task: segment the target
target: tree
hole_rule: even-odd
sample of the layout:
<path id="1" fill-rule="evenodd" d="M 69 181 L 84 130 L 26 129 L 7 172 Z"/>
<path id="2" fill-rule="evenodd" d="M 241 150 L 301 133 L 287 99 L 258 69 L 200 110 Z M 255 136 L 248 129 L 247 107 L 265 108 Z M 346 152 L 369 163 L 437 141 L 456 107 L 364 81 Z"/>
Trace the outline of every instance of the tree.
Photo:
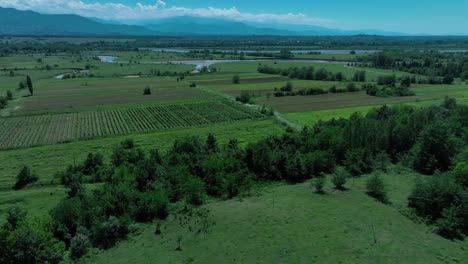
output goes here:
<path id="1" fill-rule="evenodd" d="M 461 162 L 456 165 L 453 171 L 453 173 L 455 176 L 456 182 L 460 185 L 466 187 L 464 188 L 468 188 L 468 162 Z"/>
<path id="2" fill-rule="evenodd" d="M 212 134 L 210 133 L 207 138 L 206 145 L 206 151 L 209 153 L 215 153 L 219 150 L 217 141 L 216 137 Z"/>
<path id="3" fill-rule="evenodd" d="M 29 75 L 28 75 L 26 79 L 26 83 L 28 88 L 31 95 L 33 95 L 34 90 L 33 88 L 33 84 L 31 79 Z"/>
<path id="4" fill-rule="evenodd" d="M 367 180 L 366 184 L 367 194 L 372 197 L 383 203 L 387 203 L 388 201 L 384 185 L 384 183 L 381 177 L 376 173 L 375 173 Z"/>
<path id="5" fill-rule="evenodd" d="M 324 193 L 325 177 L 321 176 L 314 178 L 312 182 L 313 187 L 315 188 L 315 192 L 320 194 Z"/>
<path id="6" fill-rule="evenodd" d="M 454 77 L 450 74 L 448 74 L 444 76 L 442 80 L 442 83 L 445 84 L 452 84 L 454 80 Z"/>
<path id="7" fill-rule="evenodd" d="M 17 227 L 20 223 L 22 221 L 26 218 L 27 214 L 27 211 L 17 206 L 13 206 L 13 207 L 8 208 L 7 215 L 7 221 L 13 229 L 16 229 Z"/>
<path id="8" fill-rule="evenodd" d="M 70 245 L 70 253 L 73 259 L 78 259 L 87 253 L 88 249 L 91 245 L 89 238 L 87 235 L 78 233 L 72 239 Z"/>
<path id="9" fill-rule="evenodd" d="M 232 78 L 232 83 L 235 84 L 240 84 L 240 76 L 238 75 L 234 75 Z"/>
<path id="10" fill-rule="evenodd" d="M 13 92 L 12 94 L 11 90 L 7 90 L 6 97 L 7 100 L 12 100 L 13 98 Z"/>
<path id="11" fill-rule="evenodd" d="M 347 180 L 351 175 L 343 168 L 341 167 L 337 167 L 335 170 L 335 171 L 332 176 L 332 182 L 334 185 L 336 189 L 343 190 Z"/>
<path id="12" fill-rule="evenodd" d="M 18 87 L 18 89 L 22 90 L 20 89 L 25 89 L 26 87 L 25 83 L 23 82 L 25 81 L 20 81 Z"/>
<path id="13" fill-rule="evenodd" d="M 436 170 L 447 171 L 451 165 L 452 158 L 458 151 L 459 142 L 447 124 L 441 121 L 437 121 L 429 125 L 421 132 L 420 137 L 416 145 L 414 146 L 412 151 L 414 156 L 414 168 L 419 172 L 425 174 L 433 174 Z"/>
<path id="14" fill-rule="evenodd" d="M 242 103 L 246 104 L 251 103 L 251 97 L 252 97 L 250 93 L 247 91 L 242 91 L 239 97 L 236 98 L 236 101 L 240 101 Z"/>
<path id="15" fill-rule="evenodd" d="M 143 94 L 146 95 L 151 95 L 151 88 L 148 86 L 147 85 L 144 89 L 144 90 Z"/>
<path id="16" fill-rule="evenodd" d="M 34 174 L 32 173 L 30 168 L 24 165 L 16 177 L 16 183 L 14 187 L 15 190 L 18 190 L 23 188 L 28 184 L 36 182 L 38 179 L 38 177 Z"/>
<path id="17" fill-rule="evenodd" d="M 346 88 L 348 92 L 354 92 L 358 91 L 358 90 L 355 83 L 348 83 Z"/>
<path id="18" fill-rule="evenodd" d="M 403 87 L 410 87 L 411 85 L 411 77 L 407 76 L 406 76 L 402 78 L 400 82 L 400 85 Z"/>

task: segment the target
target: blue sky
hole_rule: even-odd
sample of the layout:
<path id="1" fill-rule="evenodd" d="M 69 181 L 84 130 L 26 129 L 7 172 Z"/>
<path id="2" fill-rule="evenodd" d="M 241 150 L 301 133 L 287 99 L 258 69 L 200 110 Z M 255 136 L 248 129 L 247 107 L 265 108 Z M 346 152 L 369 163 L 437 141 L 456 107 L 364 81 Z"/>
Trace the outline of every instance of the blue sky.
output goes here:
<path id="1" fill-rule="evenodd" d="M 437 34 L 463 34 L 468 35 L 468 0 L 323 0 L 206 0 L 200 1 L 190 0 L 49 0 L 0 0 L 0 6 L 7 7 L 13 7 L 24 10 L 29 9 L 49 13 L 75 13 L 80 15 L 97 17 L 105 19 L 122 20 L 150 19 L 182 15 L 194 15 L 206 17 L 219 17 L 248 22 L 272 22 L 279 21 L 285 24 L 306 24 L 345 29 L 373 29 L 416 34 L 420 33 Z"/>

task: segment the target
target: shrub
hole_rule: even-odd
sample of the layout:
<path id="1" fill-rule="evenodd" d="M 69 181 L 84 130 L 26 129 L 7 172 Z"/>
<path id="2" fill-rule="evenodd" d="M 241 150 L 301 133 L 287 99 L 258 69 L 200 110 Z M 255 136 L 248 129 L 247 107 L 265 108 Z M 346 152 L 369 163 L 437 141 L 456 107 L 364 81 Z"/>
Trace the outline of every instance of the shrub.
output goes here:
<path id="1" fill-rule="evenodd" d="M 192 87 L 192 88 L 197 86 L 198 85 L 194 82 L 191 82 L 189 86 Z"/>
<path id="2" fill-rule="evenodd" d="M 462 237 L 461 231 L 460 231 L 463 225 L 463 220 L 460 216 L 461 212 L 459 207 L 452 206 L 443 210 L 442 214 L 442 218 L 438 219 L 436 223 L 437 233 L 446 238 L 453 239 Z"/>
<path id="3" fill-rule="evenodd" d="M 417 144 L 413 147 L 414 167 L 418 172 L 425 174 L 433 174 L 436 170 L 447 171 L 451 165 L 451 161 L 452 159 L 458 151 L 458 141 L 448 124 L 438 121 L 426 127 L 421 133 Z"/>
<path id="4" fill-rule="evenodd" d="M 341 167 L 337 167 L 332 175 L 332 178 L 331 178 L 333 185 L 334 183 L 335 188 L 341 190 L 345 189 L 344 186 L 346 184 L 347 178 L 349 178 L 351 176 L 345 169 Z"/>
<path id="5" fill-rule="evenodd" d="M 86 254 L 91 244 L 88 236 L 84 234 L 76 234 L 72 239 L 70 245 L 70 253 L 73 259 L 78 259 Z"/>
<path id="6" fill-rule="evenodd" d="M 15 190 L 18 190 L 23 188 L 27 185 L 35 182 L 39 179 L 38 178 L 35 174 L 32 173 L 30 168 L 26 166 L 23 166 L 19 173 L 16 177 L 16 183 L 14 187 Z"/>
<path id="7" fill-rule="evenodd" d="M 408 199 L 408 206 L 416 210 L 417 215 L 427 218 L 430 220 L 434 221 L 442 217 L 443 210 L 452 206 L 459 199 L 460 189 L 455 183 L 452 178 L 447 175 L 436 175 L 425 180 L 419 180 L 415 185 Z"/>
<path id="8" fill-rule="evenodd" d="M 206 195 L 205 190 L 204 182 L 200 179 L 196 177 L 193 176 L 188 179 L 183 186 L 186 202 L 192 205 L 196 205 L 197 206 L 203 204 L 204 199 Z"/>
<path id="9" fill-rule="evenodd" d="M 89 153 L 86 159 L 83 164 L 83 173 L 86 175 L 91 175 L 97 172 L 99 169 L 103 164 L 103 157 L 100 153 L 92 154 L 94 153 Z"/>
<path id="10" fill-rule="evenodd" d="M 16 229 L 9 232 L 6 245 L 0 249 L 0 262 L 5 263 L 40 263 L 57 264 L 62 263 L 65 250 L 65 245 L 54 237 L 50 229 L 51 223 L 46 219 L 36 218 L 28 221 L 23 221 Z"/>
<path id="11" fill-rule="evenodd" d="M 465 187 L 466 188 L 468 188 L 468 162 L 462 162 L 457 164 L 453 171 L 457 184 L 458 184 Z"/>
<path id="12" fill-rule="evenodd" d="M 118 218 L 114 216 L 110 216 L 106 221 L 101 224 L 97 231 L 96 237 L 96 241 L 99 247 L 106 249 L 112 246 L 119 240 L 127 236 L 129 230 L 128 228 L 128 224 L 127 220 Z"/>
<path id="13" fill-rule="evenodd" d="M 6 95 L 6 99 L 8 100 L 12 100 L 13 98 L 13 92 L 12 94 L 11 90 L 7 90 Z"/>
<path id="14" fill-rule="evenodd" d="M 232 83 L 235 84 L 240 84 L 240 76 L 238 75 L 234 75 L 232 78 Z"/>
<path id="15" fill-rule="evenodd" d="M 148 86 L 147 85 L 144 89 L 144 90 L 143 94 L 146 95 L 151 95 L 151 88 Z"/>
<path id="16" fill-rule="evenodd" d="M 245 104 L 251 103 L 251 97 L 252 97 L 250 93 L 247 91 L 242 91 L 239 97 L 235 98 L 237 99 L 235 100 Z"/>
<path id="17" fill-rule="evenodd" d="M 313 179 L 312 184 L 315 189 L 315 192 L 318 193 L 324 193 L 325 177 L 321 176 Z"/>
<path id="18" fill-rule="evenodd" d="M 382 179 L 378 174 L 374 174 L 367 180 L 366 184 L 367 194 L 372 197 L 383 203 L 387 203 L 388 201 L 385 189 L 383 180 Z"/>
<path id="19" fill-rule="evenodd" d="M 346 150 L 344 163 L 346 170 L 354 176 L 362 175 L 368 173 L 372 171 L 372 157 L 370 151 L 366 148 L 360 148 L 358 149 L 351 149 L 347 151 Z"/>
<path id="20" fill-rule="evenodd" d="M 17 228 L 18 224 L 26 218 L 27 212 L 27 211 L 17 206 L 13 206 L 13 207 L 8 208 L 7 215 L 7 221 L 11 226 L 13 229 Z"/>
<path id="21" fill-rule="evenodd" d="M 167 218 L 168 212 L 169 200 L 166 193 L 164 189 L 161 188 L 151 192 L 140 193 L 136 204 L 136 208 L 134 214 L 134 216 L 137 221 L 144 222 L 150 221 L 156 218 L 163 219 Z"/>
<path id="22" fill-rule="evenodd" d="M 358 91 L 357 87 L 355 83 L 348 83 L 346 88 L 348 92 L 354 92 Z"/>

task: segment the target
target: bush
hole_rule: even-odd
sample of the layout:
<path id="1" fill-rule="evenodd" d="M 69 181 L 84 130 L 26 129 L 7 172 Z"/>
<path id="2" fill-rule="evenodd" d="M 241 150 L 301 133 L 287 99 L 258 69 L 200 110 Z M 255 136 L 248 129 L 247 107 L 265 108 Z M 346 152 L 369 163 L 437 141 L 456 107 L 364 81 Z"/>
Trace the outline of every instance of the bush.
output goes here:
<path id="1" fill-rule="evenodd" d="M 346 88 L 348 92 L 354 92 L 358 91 L 357 87 L 355 83 L 348 83 Z"/>
<path id="2" fill-rule="evenodd" d="M 76 234 L 72 239 L 70 245 L 70 253 L 73 259 L 78 259 L 86 254 L 91 244 L 88 236 L 84 234 Z"/>
<path id="3" fill-rule="evenodd" d="M 204 182 L 200 179 L 196 177 L 190 177 L 185 183 L 183 187 L 183 192 L 184 192 L 187 203 L 198 206 L 202 204 L 206 196 Z"/>
<path id="4" fill-rule="evenodd" d="M 433 174 L 436 170 L 447 171 L 451 165 L 452 159 L 458 151 L 459 142 L 451 130 L 451 128 L 448 124 L 438 121 L 426 127 L 421 133 L 417 144 L 413 147 L 414 167 L 418 172 L 425 174 Z"/>
<path id="5" fill-rule="evenodd" d="M 7 100 L 13 100 L 13 92 L 12 94 L 11 90 L 7 90 L 6 97 Z"/>
<path id="6" fill-rule="evenodd" d="M 385 189 L 383 180 L 382 179 L 378 174 L 374 174 L 367 180 L 366 184 L 367 194 L 372 197 L 383 203 L 387 203 L 388 201 Z"/>
<path id="7" fill-rule="evenodd" d="M 247 91 L 242 91 L 239 97 L 235 98 L 237 99 L 235 100 L 245 104 L 251 103 L 251 97 L 252 97 L 250 93 Z"/>
<path id="8" fill-rule="evenodd" d="M 462 236 L 461 231 L 460 231 L 463 225 L 463 219 L 459 217 L 461 213 L 459 207 L 453 207 L 445 208 L 442 213 L 442 218 L 438 219 L 436 223 L 437 233 L 446 238 L 451 239 L 461 238 Z"/>
<path id="9" fill-rule="evenodd" d="M 315 192 L 318 193 L 324 193 L 325 177 L 321 176 L 313 179 L 312 184 L 315 189 Z"/>
<path id="10" fill-rule="evenodd" d="M 235 84 L 240 84 L 240 76 L 238 75 L 234 75 L 232 78 L 232 83 Z"/>
<path id="11" fill-rule="evenodd" d="M 7 241 L 0 250 L 0 263 L 22 263 L 39 263 L 58 264 L 62 262 L 65 251 L 65 245 L 54 237 L 50 229 L 50 223 L 47 219 L 35 218 L 35 219 L 24 221 L 15 229 L 7 233 L 7 237 L 3 237 L 1 237 Z M 5 234 L 2 231 L 2 236 Z"/>
<path id="12" fill-rule="evenodd" d="M 120 219 L 114 216 L 110 216 L 106 221 L 101 224 L 97 231 L 96 237 L 96 241 L 99 247 L 106 249 L 111 247 L 118 241 L 123 238 L 125 238 L 129 231 L 128 227 L 128 223 L 125 219 Z"/>
<path id="13" fill-rule="evenodd" d="M 462 162 L 457 164 L 453 171 L 457 184 L 458 184 L 465 187 L 466 188 L 468 188 L 468 162 Z"/>
<path id="14" fill-rule="evenodd" d="M 144 90 L 143 94 L 146 95 L 151 95 L 151 88 L 148 86 L 147 85 L 144 89 Z"/>
<path id="15" fill-rule="evenodd" d="M 345 189 L 344 186 L 346 183 L 347 179 L 351 176 L 345 169 L 341 167 L 337 167 L 332 175 L 332 183 L 334 184 L 335 188 L 341 190 Z"/>
<path id="16" fill-rule="evenodd" d="M 436 175 L 425 180 L 419 180 L 415 185 L 408 199 L 408 206 L 416 210 L 417 215 L 427 218 L 432 221 L 434 221 L 442 217 L 443 211 L 446 208 L 453 206 L 454 202 L 459 199 L 460 189 L 455 183 L 452 178 L 447 175 Z"/>
<path id="17" fill-rule="evenodd" d="M 12 206 L 14 207 L 10 207 L 7 212 L 7 221 L 13 229 L 17 228 L 17 227 L 21 221 L 22 221 L 26 218 L 27 212 L 27 211 L 17 206 Z"/>
<path id="18" fill-rule="evenodd" d="M 27 185 L 35 182 L 39 179 L 38 178 L 35 174 L 32 173 L 30 168 L 26 166 L 24 166 L 16 177 L 16 183 L 14 187 L 15 190 L 18 190 L 23 188 Z"/>
<path id="19" fill-rule="evenodd" d="M 360 148 L 358 149 L 351 149 L 346 151 L 345 156 L 344 165 L 347 171 L 354 176 L 358 176 L 372 172 L 373 162 L 372 157 L 369 149 L 365 148 Z"/>

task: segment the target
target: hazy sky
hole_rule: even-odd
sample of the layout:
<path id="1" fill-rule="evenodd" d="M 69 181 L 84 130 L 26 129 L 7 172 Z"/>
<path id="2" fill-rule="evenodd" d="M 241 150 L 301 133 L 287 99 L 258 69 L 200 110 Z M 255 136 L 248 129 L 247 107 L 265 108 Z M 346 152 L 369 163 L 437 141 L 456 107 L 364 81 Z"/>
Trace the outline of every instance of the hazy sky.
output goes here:
<path id="1" fill-rule="evenodd" d="M 74 13 L 85 16 L 91 16 L 106 19 L 123 20 L 146 19 L 184 15 L 225 18 L 249 22 L 279 22 L 287 24 L 305 24 L 323 26 L 344 29 L 375 29 L 395 32 L 439 34 L 463 34 L 468 35 L 468 0 L 292 0 L 288 1 L 278 0 L 135 0 L 0 0 L 0 7 L 12 7 L 24 10 L 33 10 L 48 13 Z"/>

